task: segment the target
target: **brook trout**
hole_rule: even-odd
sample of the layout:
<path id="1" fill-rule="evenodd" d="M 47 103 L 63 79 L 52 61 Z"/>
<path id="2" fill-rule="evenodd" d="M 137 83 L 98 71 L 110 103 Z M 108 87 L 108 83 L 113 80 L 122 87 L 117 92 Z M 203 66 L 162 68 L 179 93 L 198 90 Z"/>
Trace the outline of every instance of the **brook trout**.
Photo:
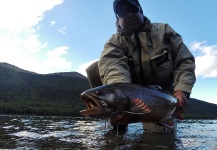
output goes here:
<path id="1" fill-rule="evenodd" d="M 80 97 L 86 105 L 88 109 L 80 111 L 82 115 L 94 118 L 110 118 L 115 116 L 119 114 L 129 113 L 131 114 L 140 115 L 140 122 L 161 122 L 168 119 L 172 117 L 172 115 L 176 108 L 177 104 L 177 99 L 171 95 L 162 92 L 158 90 L 134 84 L 122 83 L 117 83 L 115 84 L 110 84 L 93 88 L 83 92 Z"/>

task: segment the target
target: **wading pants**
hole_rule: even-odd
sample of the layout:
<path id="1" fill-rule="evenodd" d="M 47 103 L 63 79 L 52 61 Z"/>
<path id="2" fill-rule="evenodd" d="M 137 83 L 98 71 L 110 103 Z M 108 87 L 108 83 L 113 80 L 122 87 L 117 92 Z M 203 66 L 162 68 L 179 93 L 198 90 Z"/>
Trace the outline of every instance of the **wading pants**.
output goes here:
<path id="1" fill-rule="evenodd" d="M 177 123 L 176 119 L 171 119 L 170 121 L 175 125 L 172 127 L 165 127 L 161 125 L 156 124 L 151 122 L 144 122 L 143 124 L 143 128 L 145 132 L 161 133 L 172 133 L 170 134 L 176 133 L 177 127 Z"/>

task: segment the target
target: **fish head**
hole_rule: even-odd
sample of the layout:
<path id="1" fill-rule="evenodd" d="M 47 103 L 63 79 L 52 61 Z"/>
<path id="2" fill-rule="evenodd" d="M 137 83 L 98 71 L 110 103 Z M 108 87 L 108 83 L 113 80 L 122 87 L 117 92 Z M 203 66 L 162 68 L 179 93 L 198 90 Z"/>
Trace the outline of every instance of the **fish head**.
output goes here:
<path id="1" fill-rule="evenodd" d="M 109 118 L 116 115 L 125 109 L 129 103 L 129 100 L 123 92 L 119 89 L 113 85 L 104 85 L 106 86 L 102 86 L 90 89 L 84 92 L 80 95 L 80 97 L 83 101 L 87 107 L 87 109 L 80 111 L 81 114 L 85 116 L 93 117 L 98 118 Z"/>

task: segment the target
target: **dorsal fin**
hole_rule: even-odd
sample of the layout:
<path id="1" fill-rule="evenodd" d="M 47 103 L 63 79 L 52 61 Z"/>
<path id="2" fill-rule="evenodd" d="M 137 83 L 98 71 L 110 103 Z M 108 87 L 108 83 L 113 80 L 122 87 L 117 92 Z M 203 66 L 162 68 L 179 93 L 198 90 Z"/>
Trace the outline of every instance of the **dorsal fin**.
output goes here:
<path id="1" fill-rule="evenodd" d="M 163 90 L 162 89 L 162 87 L 157 85 L 149 85 L 148 88 L 159 91 Z"/>

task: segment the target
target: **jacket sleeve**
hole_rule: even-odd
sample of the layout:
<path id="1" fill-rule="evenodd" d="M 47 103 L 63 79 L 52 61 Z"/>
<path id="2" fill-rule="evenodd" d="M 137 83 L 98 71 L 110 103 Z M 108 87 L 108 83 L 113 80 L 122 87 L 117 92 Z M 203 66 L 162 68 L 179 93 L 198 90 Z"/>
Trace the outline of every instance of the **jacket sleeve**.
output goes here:
<path id="1" fill-rule="evenodd" d="M 126 55 L 125 54 L 125 50 L 123 41 L 120 37 L 115 34 L 110 39 L 104 46 L 104 50 L 102 51 L 100 59 L 98 64 L 100 77 L 103 84 L 120 83 L 131 83 L 131 75 L 129 69 L 130 69 L 128 65 L 128 59 Z"/>
<path id="2" fill-rule="evenodd" d="M 174 61 L 174 71 L 173 75 L 174 81 L 175 86 L 174 91 L 181 90 L 185 92 L 191 93 L 191 91 L 196 80 L 195 73 L 195 61 L 194 57 L 187 47 L 183 42 L 182 37 L 177 33 L 167 24 L 166 25 L 166 33 L 168 38 L 167 40 L 172 48 L 172 53 Z"/>

